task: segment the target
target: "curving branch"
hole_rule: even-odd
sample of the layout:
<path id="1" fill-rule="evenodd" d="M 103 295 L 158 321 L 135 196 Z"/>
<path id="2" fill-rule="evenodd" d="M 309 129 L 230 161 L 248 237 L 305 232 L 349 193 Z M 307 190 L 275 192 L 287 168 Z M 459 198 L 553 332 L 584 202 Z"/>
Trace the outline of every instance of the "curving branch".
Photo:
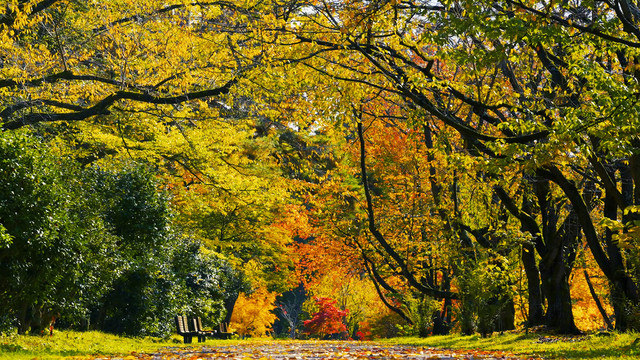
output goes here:
<path id="1" fill-rule="evenodd" d="M 2 126 L 2 130 L 14 130 L 29 125 L 45 122 L 70 121 L 77 121 L 84 120 L 97 115 L 107 115 L 110 113 L 109 108 L 118 101 L 123 100 L 130 100 L 143 103 L 162 105 L 160 104 L 178 104 L 192 100 L 225 94 L 229 92 L 231 87 L 238 82 L 236 77 L 222 86 L 217 88 L 187 93 L 180 95 L 164 97 L 156 96 L 150 94 L 127 91 L 119 91 L 108 96 L 101 100 L 91 107 L 79 109 L 75 107 L 76 111 L 60 113 L 55 112 L 45 113 L 32 113 L 26 114 L 17 119 L 1 118 L 5 122 Z"/>
<path id="2" fill-rule="evenodd" d="M 106 78 L 93 75 L 81 75 L 75 74 L 71 71 L 66 70 L 61 72 L 42 77 L 20 81 L 12 79 L 0 79 L 0 88 L 20 86 L 33 87 L 48 83 L 52 84 L 62 80 L 69 80 L 92 81 L 126 88 L 132 90 L 151 90 L 154 88 L 148 87 L 139 87 L 111 79 Z"/>
<path id="3" fill-rule="evenodd" d="M 556 183 L 564 192 L 571 203 L 577 215 L 588 245 L 596 261 L 608 279 L 614 282 L 620 276 L 626 276 L 626 274 L 622 274 L 615 272 L 610 260 L 602 247 L 600 240 L 590 215 L 589 209 L 575 184 L 565 177 L 557 167 L 549 165 L 536 170 L 539 175 Z"/>
<path id="4" fill-rule="evenodd" d="M 395 289 L 391 288 L 380 276 L 375 268 L 375 264 L 374 264 L 363 254 L 365 268 L 369 276 L 373 283 L 377 293 L 379 297 L 384 304 L 388 308 L 397 314 L 406 321 L 413 326 L 414 323 L 404 312 L 402 309 L 391 304 L 384 295 L 381 290 L 380 285 L 389 291 L 396 292 Z M 370 267 L 369 262 L 371 265 Z"/>
<path id="5" fill-rule="evenodd" d="M 557 15 L 549 14 L 526 5 L 519 1 L 507 0 L 508 3 L 537 16 L 541 18 L 545 18 L 567 28 L 572 28 L 601 38 L 605 40 L 628 46 L 634 48 L 640 48 L 640 42 L 631 41 L 605 33 L 592 26 L 584 26 L 561 17 Z M 640 33 L 635 29 L 632 31 L 625 25 L 625 30 L 634 34 L 635 36 L 640 38 Z M 616 14 L 619 19 L 626 25 L 624 18 L 621 14 Z"/>
<path id="6" fill-rule="evenodd" d="M 547 138 L 551 132 L 547 130 L 541 130 L 528 134 L 509 136 L 495 136 L 485 134 L 470 126 L 462 119 L 442 109 L 431 101 L 410 82 L 405 81 L 406 74 L 397 72 L 401 71 L 397 65 L 393 65 L 395 73 L 388 69 L 374 54 L 383 53 L 390 56 L 389 50 L 371 45 L 361 45 L 351 40 L 346 46 L 326 41 L 313 39 L 299 35 L 295 35 L 300 42 L 316 44 L 337 51 L 350 50 L 359 52 L 381 73 L 396 85 L 395 89 L 385 89 L 390 92 L 402 95 L 412 100 L 415 104 L 454 129 L 464 137 L 473 140 L 494 142 L 501 141 L 508 143 L 527 144 Z M 471 99 L 453 88 L 446 89 L 456 98 L 477 109 L 496 111 L 501 108 L 509 106 L 503 105 L 489 105 Z M 357 79 L 343 78 L 344 81 L 358 81 Z M 498 118 L 491 121 L 499 122 Z M 485 113 L 483 117 L 489 117 Z M 396 59 L 402 61 L 400 57 Z"/>

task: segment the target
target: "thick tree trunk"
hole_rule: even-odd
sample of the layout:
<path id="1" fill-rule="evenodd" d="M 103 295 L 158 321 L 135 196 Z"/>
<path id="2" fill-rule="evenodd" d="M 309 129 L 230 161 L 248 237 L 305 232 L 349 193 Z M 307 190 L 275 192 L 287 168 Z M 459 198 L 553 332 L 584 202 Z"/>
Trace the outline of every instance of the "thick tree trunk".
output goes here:
<path id="1" fill-rule="evenodd" d="M 572 334 L 579 333 L 573 316 L 569 282 L 569 277 L 575 257 L 575 252 L 579 230 L 577 215 L 572 208 L 562 223 L 558 226 L 560 218 L 561 208 L 553 201 L 549 180 L 542 180 L 535 183 L 535 189 L 542 220 L 542 231 L 544 243 L 544 250 L 541 254 L 541 259 L 539 265 L 543 294 L 547 301 L 547 308 L 544 323 L 549 328 L 561 333 Z"/>
<path id="2" fill-rule="evenodd" d="M 507 210 L 521 222 L 521 231 L 530 233 L 534 238 L 534 244 L 528 243 L 524 244 L 522 248 L 521 257 L 527 279 L 529 314 L 527 321 L 528 326 L 544 325 L 543 297 L 541 288 L 540 275 L 536 260 L 536 249 L 543 254 L 545 250 L 540 239 L 541 236 L 539 226 L 535 219 L 530 215 L 531 211 L 531 205 L 527 197 L 523 197 L 522 208 L 518 207 L 503 188 L 499 187 L 495 187 L 494 192 L 502 202 Z"/>
<path id="3" fill-rule="evenodd" d="M 434 313 L 433 320 L 433 324 L 432 335 L 449 335 L 451 328 L 451 319 L 452 300 L 449 298 L 445 298 L 444 301 L 443 309 Z M 449 276 L 445 273 L 443 277 L 443 281 L 442 286 L 446 291 L 450 291 L 451 284 Z"/>
<path id="4" fill-rule="evenodd" d="M 29 330 L 30 324 L 28 311 L 29 305 L 25 304 L 24 304 L 18 312 L 17 314 L 18 324 L 17 328 L 19 336 L 24 334 Z"/>
<path id="5" fill-rule="evenodd" d="M 629 323 L 627 315 L 628 299 L 625 293 L 628 285 L 625 278 L 616 277 L 612 282 L 611 293 L 612 304 L 616 320 L 616 330 L 623 331 L 628 330 Z M 606 248 L 607 254 L 612 264 L 617 268 L 624 268 L 621 252 L 613 242 L 613 232 L 607 228 L 604 235 L 607 246 Z M 616 190 L 610 190 L 605 192 L 604 207 L 603 211 L 604 216 L 614 221 L 618 221 L 618 204 L 616 203 L 615 194 Z M 615 171 L 608 171 L 609 178 L 615 181 Z"/>
<path id="6" fill-rule="evenodd" d="M 616 330 L 621 331 L 634 330 L 638 331 L 640 328 L 630 319 L 629 315 L 633 310 L 629 308 L 640 305 L 637 286 L 630 277 L 624 277 L 616 274 L 616 278 L 612 281 L 611 292 L 611 297 L 616 321 L 615 326 Z M 638 157 L 635 156 L 630 159 L 630 165 L 621 162 L 617 164 L 616 168 L 620 169 L 620 180 L 621 196 L 624 200 L 625 205 L 631 204 L 638 205 L 637 193 L 640 188 L 639 183 L 634 187 L 634 183 L 640 175 L 638 165 Z M 607 255 L 616 268 L 625 269 L 623 257 L 619 248 L 615 244 L 613 238 L 613 234 L 611 230 L 605 229 L 605 238 L 607 245 Z M 604 215 L 608 218 L 615 221 L 618 220 L 618 211 L 620 206 L 616 201 L 615 195 L 615 190 L 612 189 L 605 192 Z M 623 212 L 622 220 L 625 224 L 638 219 L 638 215 L 632 212 L 625 214 Z M 615 171 L 608 171 L 609 177 L 615 181 Z"/>
<path id="7" fill-rule="evenodd" d="M 610 280 L 613 285 L 612 295 L 614 303 L 614 306 L 618 306 L 618 311 L 623 310 L 622 301 L 627 298 L 634 303 L 640 303 L 637 287 L 624 266 L 616 260 L 620 251 L 619 247 L 614 243 L 607 241 L 607 248 L 606 253 L 600 242 L 601 238 L 598 235 L 590 215 L 590 210 L 574 184 L 568 180 L 556 167 L 548 166 L 544 169 L 539 169 L 538 173 L 552 180 L 562 188 L 565 194 L 571 202 L 573 207 L 577 214 L 581 227 L 594 258 L 605 275 Z M 616 321 L 616 328 L 623 330 L 623 321 Z M 614 293 L 617 291 L 621 291 L 625 295 Z M 613 259 L 608 257 L 612 255 Z"/>
<path id="8" fill-rule="evenodd" d="M 580 333 L 575 324 L 570 293 L 569 278 L 569 270 L 563 261 L 558 260 L 550 262 L 549 266 L 541 267 L 541 275 L 543 291 L 547 301 L 547 309 L 544 322 L 546 326 L 560 333 L 567 334 L 573 334 Z"/>
<path id="9" fill-rule="evenodd" d="M 612 284 L 611 293 L 611 304 L 614 309 L 615 319 L 615 329 L 622 332 L 631 330 L 640 331 L 640 325 L 637 319 L 633 319 L 630 315 L 640 304 L 627 296 L 627 294 L 637 292 L 636 284 L 632 282 L 629 278 L 621 277 Z"/>

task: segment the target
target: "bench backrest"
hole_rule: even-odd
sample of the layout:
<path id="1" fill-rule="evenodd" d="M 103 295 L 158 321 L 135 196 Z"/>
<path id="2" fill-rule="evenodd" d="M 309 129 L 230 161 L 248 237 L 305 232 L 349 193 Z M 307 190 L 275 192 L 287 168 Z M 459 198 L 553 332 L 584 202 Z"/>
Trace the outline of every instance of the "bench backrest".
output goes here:
<path id="1" fill-rule="evenodd" d="M 203 331 L 203 329 L 201 319 L 200 317 L 197 317 L 193 319 L 194 327 L 196 331 Z"/>
<path id="2" fill-rule="evenodd" d="M 228 331 L 228 327 L 227 323 L 220 323 L 219 325 L 219 329 L 221 333 L 227 333 Z"/>
<path id="3" fill-rule="evenodd" d="M 189 330 L 187 321 L 186 316 L 176 316 L 175 320 L 178 334 L 187 333 L 189 332 Z"/>

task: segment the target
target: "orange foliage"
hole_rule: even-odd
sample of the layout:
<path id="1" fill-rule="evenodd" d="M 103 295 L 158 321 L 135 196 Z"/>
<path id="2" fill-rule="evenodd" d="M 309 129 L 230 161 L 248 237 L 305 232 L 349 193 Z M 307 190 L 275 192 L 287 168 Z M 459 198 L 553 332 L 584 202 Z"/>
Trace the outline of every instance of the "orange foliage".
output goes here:
<path id="1" fill-rule="evenodd" d="M 358 258 L 358 254 L 351 248 L 345 245 L 342 241 L 338 241 L 326 238 L 318 238 L 308 243 L 298 243 L 294 245 L 295 251 L 297 255 L 296 264 L 296 269 L 298 276 L 305 285 L 306 288 L 314 287 L 323 277 L 329 275 L 336 279 L 342 279 L 348 274 L 359 273 L 358 263 L 353 261 Z"/>
<path id="2" fill-rule="evenodd" d="M 314 230 L 310 223 L 303 205 L 291 204 L 286 204 L 279 215 L 279 219 L 273 225 L 282 229 L 291 238 L 297 237 L 305 239 L 312 236 Z"/>
<path id="3" fill-rule="evenodd" d="M 606 328 L 606 324 L 603 319 L 589 290 L 582 268 L 575 268 L 570 283 L 573 302 L 573 309 L 576 326 L 583 331 L 589 331 Z M 585 266 L 592 284 L 608 316 L 613 315 L 613 310 L 608 298 L 608 281 L 596 263 L 590 251 L 585 251 Z"/>

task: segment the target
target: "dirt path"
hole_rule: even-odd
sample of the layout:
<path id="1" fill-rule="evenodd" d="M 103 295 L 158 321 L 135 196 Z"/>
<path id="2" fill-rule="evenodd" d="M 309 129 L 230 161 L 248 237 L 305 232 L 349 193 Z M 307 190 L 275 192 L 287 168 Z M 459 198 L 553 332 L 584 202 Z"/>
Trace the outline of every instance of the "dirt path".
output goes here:
<path id="1" fill-rule="evenodd" d="M 167 348 L 153 354 L 144 354 L 140 353 L 122 358 L 101 358 L 114 360 L 118 359 L 133 360 L 181 360 L 214 359 L 247 360 L 251 359 L 262 360 L 318 360 L 347 359 L 351 360 L 378 359 L 403 359 L 414 360 L 437 359 L 530 359 L 497 352 L 439 350 L 419 347 L 384 345 L 368 342 L 318 341 L 274 342 L 261 343 L 249 342 L 226 346 L 207 346 L 188 348 Z"/>

